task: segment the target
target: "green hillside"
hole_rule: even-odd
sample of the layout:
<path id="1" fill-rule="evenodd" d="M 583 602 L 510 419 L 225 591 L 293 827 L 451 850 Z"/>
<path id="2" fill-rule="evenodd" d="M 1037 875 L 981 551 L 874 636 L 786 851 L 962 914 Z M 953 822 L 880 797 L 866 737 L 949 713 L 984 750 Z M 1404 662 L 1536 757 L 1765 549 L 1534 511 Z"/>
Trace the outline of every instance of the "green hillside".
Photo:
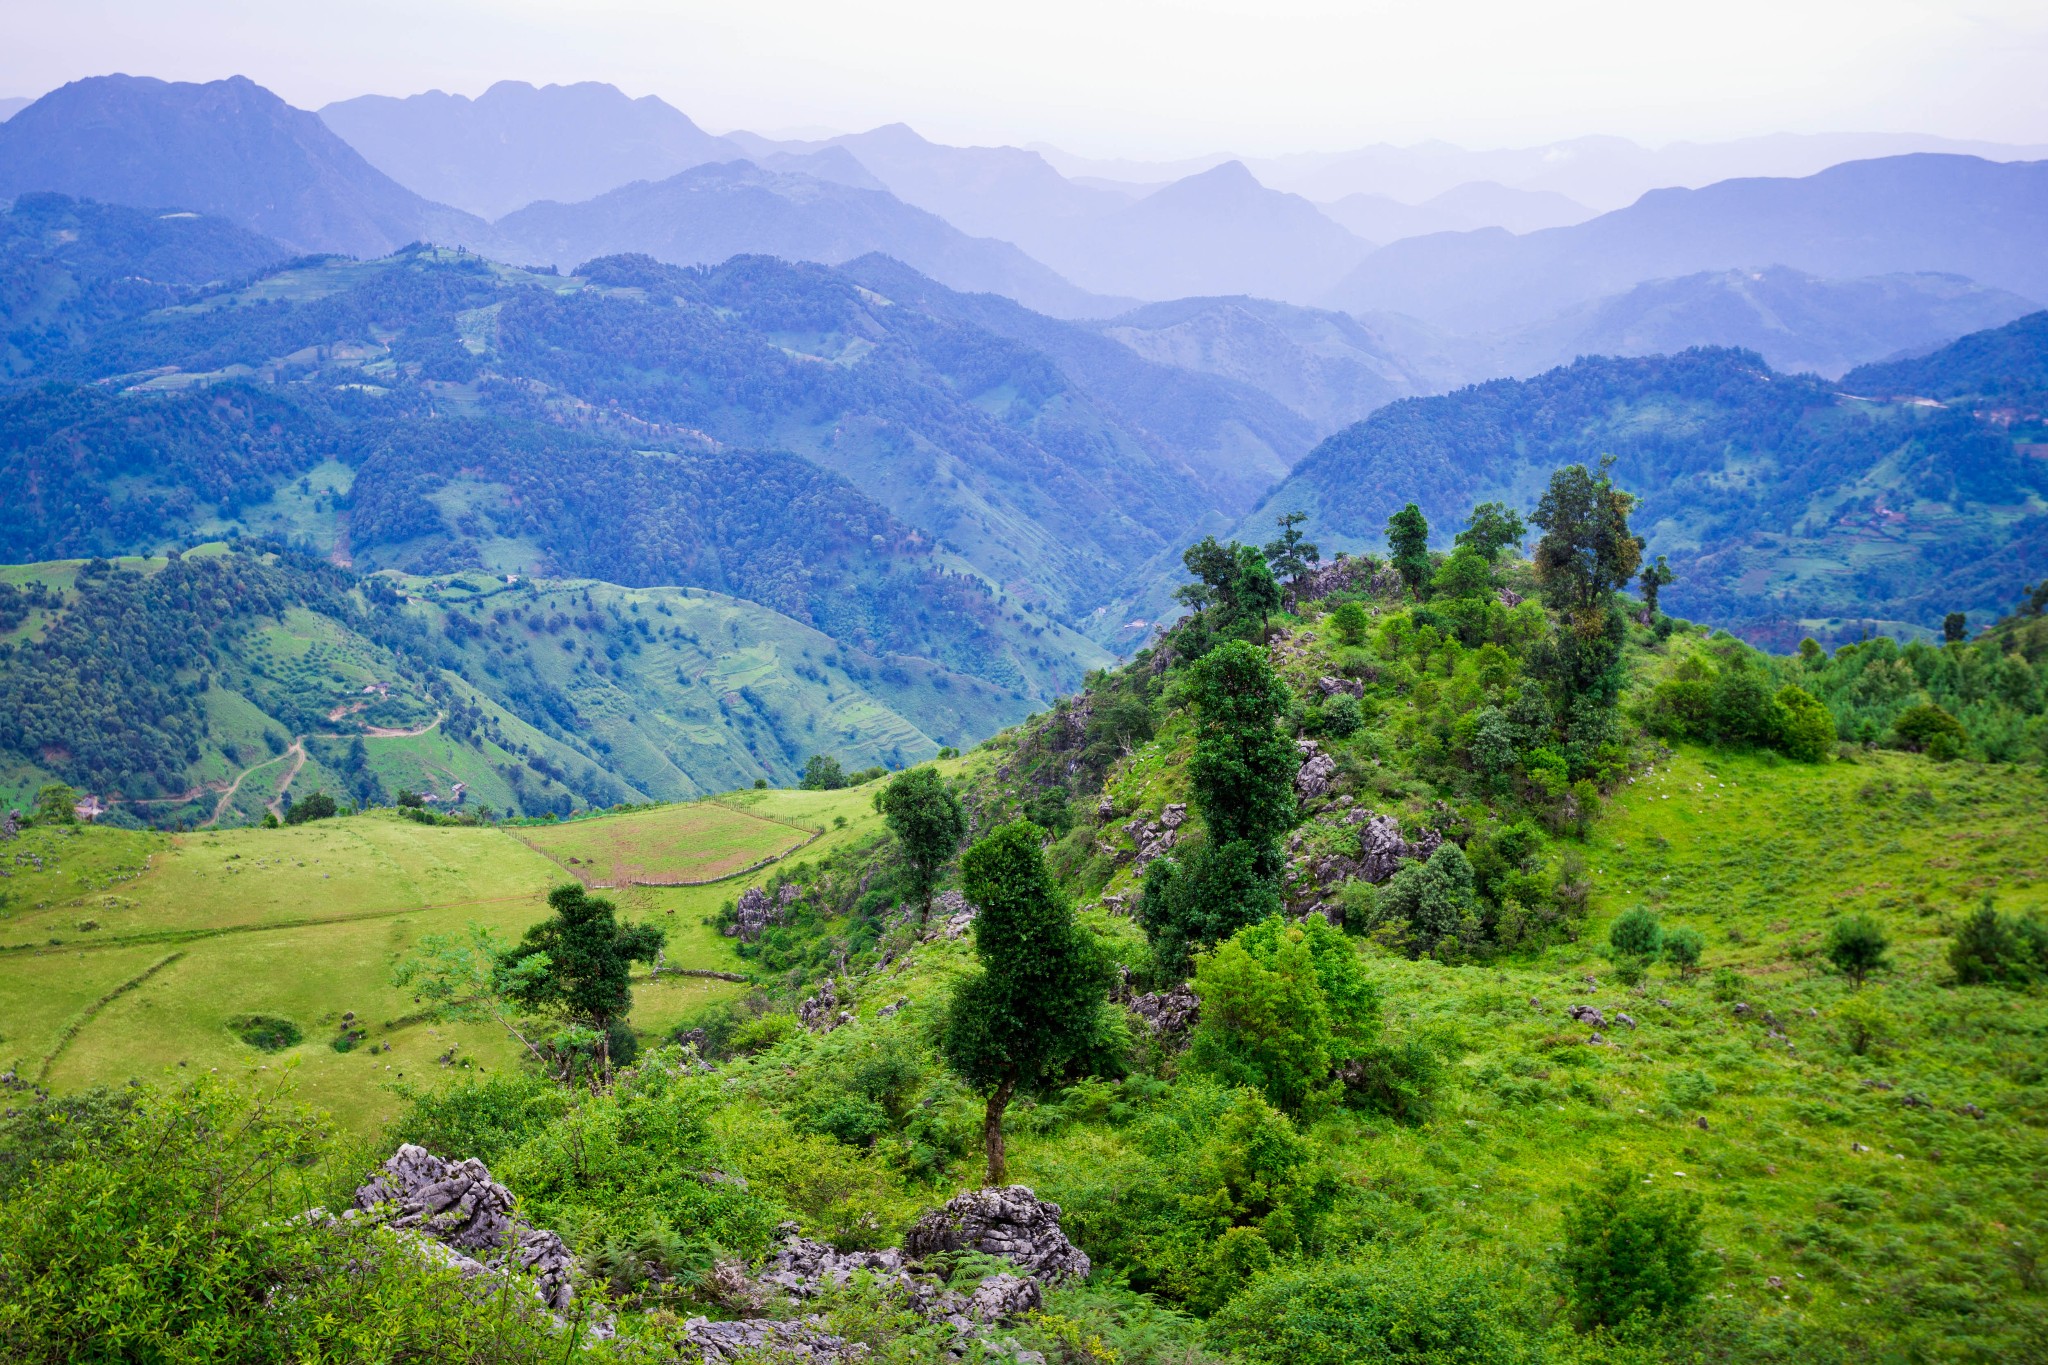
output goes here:
<path id="1" fill-rule="evenodd" d="M 212 545 L 172 558 L 56 562 L 0 568 L 12 610 L 0 618 L 0 803 L 25 810 L 43 783 L 61 780 L 106 802 L 115 823 L 190 827 L 251 825 L 315 790 L 364 805 L 387 805 L 408 789 L 451 806 L 533 815 L 794 781 L 811 753 L 833 754 L 849 769 L 903 765 L 1015 719 L 1025 709 L 1017 694 L 911 656 L 865 654 L 758 605 L 703 590 L 493 577 L 480 573 L 359 578 L 315 559 Z"/>
<path id="2" fill-rule="evenodd" d="M 1028 812 L 1023 844 L 1117 969 L 1115 995 L 1083 1048 L 1008 1104 L 1009 1177 L 1050 1200 L 1097 1270 L 1007 1329 L 1049 1359 L 1080 1361 L 1952 1362 L 2031 1359 L 2048 1334 L 2039 1171 L 2048 1163 L 2048 946 L 2048 696 L 2033 597 L 1982 639 L 1901 647 L 1889 639 L 1777 657 L 1636 607 L 1551 544 L 1532 561 L 1468 547 L 1412 565 L 1414 585 L 1366 574 L 1277 611 L 1256 558 L 1202 559 L 1208 604 L 1155 649 L 937 770 L 978 841 Z M 177 1096 L 200 1067 L 267 1080 L 279 1067 L 350 1136 L 328 1149 L 333 1192 L 398 1140 L 481 1160 L 610 1279 L 624 1336 L 605 1353 L 675 1342 L 687 1316 L 733 1312 L 700 1252 L 758 1256 L 781 1218 L 843 1248 L 894 1246 L 915 1215 L 980 1179 L 985 1092 L 955 1075 L 953 995 L 988 943 L 941 920 L 919 934 L 911 869 L 866 789 L 769 791 L 511 830 L 413 822 L 382 812 L 287 829 L 158 834 L 40 825 L 24 832 L 0 895 L 0 1037 L 60 1094 L 29 1106 L 126 1131 L 87 1087 L 142 1079 L 142 1112 L 245 1100 Z M 783 859 L 710 885 L 621 888 L 621 915 L 666 930 L 663 963 L 727 976 L 633 976 L 636 1070 L 567 1088 L 519 1064 L 506 1031 L 406 1000 L 391 972 L 467 919 L 512 932 L 539 920 L 551 882 L 719 869 L 782 849 Z M 830 1328 L 903 1362 L 947 1358 L 885 1290 L 854 1286 L 809 1304 Z M 122 1156 L 71 1153 L 0 1211 L 48 1232 L 56 1193 Z M 1568 535 L 1626 537 L 1628 500 L 1595 476 L 1551 486 L 1586 505 Z M 326 1186 L 253 1200 L 218 1224 L 254 1248 Z M 1122 1004 L 1187 985 L 1201 1012 L 1192 1034 L 1158 1033 Z M 744 939 L 721 934 L 750 885 L 783 910 Z M 375 1051 L 335 1049 L 348 1010 Z"/>
<path id="3" fill-rule="evenodd" d="M 2008 399 L 1946 406 L 1884 396 L 1871 366 L 1834 387 L 1811 377 L 1776 375 L 1750 352 L 1703 349 L 1644 359 L 1589 358 L 1527 381 L 1497 380 L 1448 395 L 1393 404 L 1322 443 L 1242 524 L 1238 537 L 1263 544 L 1277 515 L 1300 510 L 1324 552 L 1379 547 L 1388 516 L 1412 499 L 1426 513 L 1444 544 L 1473 504 L 1494 498 L 1527 511 L 1553 466 L 1613 455 L 1617 479 L 1643 498 L 1637 525 L 1679 575 L 1666 596 L 1673 609 L 1786 651 L 1809 633 L 1831 643 L 1872 630 L 1909 636 L 1933 629 L 1953 610 L 1985 625 L 2015 599 L 2048 548 L 2048 465 L 2030 454 L 2042 440 L 2038 403 L 2015 414 Z M 1984 365 L 2015 375 L 2039 364 L 2040 328 L 2026 319 L 1939 352 L 1910 370 L 1921 383 L 1949 370 L 1974 374 L 1964 392 L 1987 393 Z"/>

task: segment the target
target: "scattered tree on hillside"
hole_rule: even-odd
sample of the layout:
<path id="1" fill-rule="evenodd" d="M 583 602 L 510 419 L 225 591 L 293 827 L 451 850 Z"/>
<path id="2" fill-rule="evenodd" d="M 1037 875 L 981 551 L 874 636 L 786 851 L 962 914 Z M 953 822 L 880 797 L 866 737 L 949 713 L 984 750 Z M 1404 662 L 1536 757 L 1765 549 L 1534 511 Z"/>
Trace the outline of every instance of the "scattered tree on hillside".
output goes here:
<path id="1" fill-rule="evenodd" d="M 1889 941 L 1875 921 L 1865 916 L 1855 915 L 1836 920 L 1831 927 L 1826 941 L 1826 951 L 1830 961 L 1858 988 L 1871 972 L 1889 967 L 1888 953 Z"/>
<path id="2" fill-rule="evenodd" d="M 1431 573 L 1431 563 L 1428 548 L 1429 526 L 1426 518 L 1415 503 L 1410 502 L 1388 519 L 1386 534 L 1390 561 L 1411 593 L 1419 599 Z"/>
<path id="3" fill-rule="evenodd" d="M 1256 632 L 1262 637 L 1268 617 L 1282 606 L 1282 592 L 1264 555 L 1257 548 L 1236 543 L 1220 544 L 1212 537 L 1207 537 L 1183 553 L 1184 568 L 1198 581 L 1176 589 L 1176 598 L 1204 617 L 1211 638 L 1241 637 Z"/>
<path id="4" fill-rule="evenodd" d="M 582 1062 L 588 1065 L 593 1082 L 608 1079 L 612 1066 L 630 1061 L 638 1046 L 625 1020 L 631 1009 L 630 971 L 632 962 L 653 962 L 666 941 L 665 930 L 652 924 L 620 925 L 611 901 L 589 895 L 581 884 L 573 883 L 556 888 L 547 899 L 553 915 L 528 929 L 518 944 L 498 954 L 492 964 L 489 992 L 532 1014 L 554 1017 L 568 1026 L 545 1044 L 526 1043 L 537 1056 L 544 1055 L 560 1079 L 570 1079 Z M 474 972 L 477 967 L 458 952 L 453 962 L 441 964 Z M 433 958 L 410 972 L 415 980 L 431 973 Z M 439 981 L 433 994 L 447 997 L 450 985 Z"/>
<path id="5" fill-rule="evenodd" d="M 1098 1036 L 1101 1015 L 1115 969 L 1098 942 L 1078 924 L 1043 861 L 1040 829 L 1027 821 L 1016 821 L 994 830 L 962 856 L 963 890 L 977 911 L 973 927 L 975 948 L 982 970 L 956 987 L 946 1021 L 943 1046 L 948 1065 L 969 1085 L 986 1092 L 984 1131 L 989 1186 L 1008 1183 L 1003 1125 L 1005 1109 L 1018 1090 L 1039 1084 L 1088 1050 Z"/>
<path id="6" fill-rule="evenodd" d="M 305 797 L 287 802 L 283 821 L 288 825 L 296 825 L 333 817 L 338 813 L 338 807 L 333 797 L 321 791 L 317 791 Z"/>
<path id="7" fill-rule="evenodd" d="M 1644 624 L 1652 624 L 1659 612 L 1659 596 L 1662 588 L 1676 581 L 1676 573 L 1669 566 L 1665 556 L 1660 555 L 1642 567 L 1639 577 L 1639 581 L 1644 609 L 1643 614 Z"/>
<path id="8" fill-rule="evenodd" d="M 1306 539 L 1297 528 L 1308 519 L 1305 512 L 1295 511 L 1283 514 L 1276 519 L 1281 532 L 1279 537 L 1265 546 L 1263 552 L 1274 575 L 1289 582 L 1299 580 L 1320 558 L 1318 546 Z"/>
<path id="9" fill-rule="evenodd" d="M 874 795 L 874 804 L 895 836 L 910 875 L 912 893 L 919 901 L 919 925 L 927 922 L 934 893 L 945 866 L 967 833 L 966 812 L 959 798 L 948 787 L 935 768 L 925 766 L 900 773 Z"/>
<path id="10" fill-rule="evenodd" d="M 800 781 L 800 788 L 806 790 L 837 790 L 847 785 L 845 773 L 838 759 L 830 755 L 813 754 L 808 759 Z"/>
<path id="11" fill-rule="evenodd" d="M 1473 508 L 1467 529 L 1458 533 L 1453 540 L 1456 545 L 1469 546 L 1490 564 L 1494 563 L 1503 549 L 1520 543 L 1527 530 L 1521 515 L 1498 501 L 1479 504 Z"/>
<path id="12" fill-rule="evenodd" d="M 1944 643 L 1959 643 L 1967 640 L 1967 614 L 1963 612 L 1949 612 L 1944 616 L 1942 628 Z"/>
<path id="13" fill-rule="evenodd" d="M 1544 531 L 1533 560 L 1537 576 L 1556 609 L 1576 617 L 1598 616 L 1613 592 L 1628 584 L 1640 565 L 1645 542 L 1631 531 L 1628 518 L 1636 503 L 1634 496 L 1614 486 L 1609 475 L 1612 459 L 1603 459 L 1597 476 L 1580 464 L 1556 470 L 1531 522 Z"/>
<path id="14" fill-rule="evenodd" d="M 50 783 L 42 786 L 36 796 L 31 812 L 34 822 L 39 825 L 68 825 L 77 823 L 76 807 L 80 799 L 76 790 L 65 783 Z"/>
<path id="15" fill-rule="evenodd" d="M 1683 1314 L 1697 1299 L 1706 1280 L 1700 1220 L 1702 1200 L 1692 1192 L 1650 1193 L 1641 1172 L 1616 1168 L 1566 1206 L 1559 1268 L 1567 1297 L 1580 1328 L 1616 1328 L 1633 1319 L 1651 1320 Z"/>

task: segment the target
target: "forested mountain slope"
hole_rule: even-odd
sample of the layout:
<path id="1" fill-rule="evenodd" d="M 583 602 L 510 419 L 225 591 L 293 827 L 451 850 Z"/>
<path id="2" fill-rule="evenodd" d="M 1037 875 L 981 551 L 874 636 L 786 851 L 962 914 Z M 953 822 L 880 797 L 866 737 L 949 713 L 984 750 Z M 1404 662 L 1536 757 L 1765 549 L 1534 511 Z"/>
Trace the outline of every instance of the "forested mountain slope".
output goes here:
<path id="1" fill-rule="evenodd" d="M 2048 549 L 2048 462 L 2031 456 L 2037 426 L 1970 411 L 1850 397 L 1816 380 L 1776 374 L 1750 352 L 1704 349 L 1667 357 L 1584 360 L 1526 381 L 1493 381 L 1444 396 L 1399 402 L 1326 440 L 1244 523 L 1240 538 L 1270 539 L 1274 516 L 1299 509 L 1325 551 L 1380 543 L 1388 517 L 1412 499 L 1442 536 L 1460 528 L 1464 507 L 1495 497 L 1527 511 L 1543 473 L 1560 462 L 1615 456 L 1615 477 L 1643 498 L 1637 525 L 1678 574 L 1665 599 L 1673 610 L 1788 647 L 1805 634 L 1852 637 L 1867 624 L 1931 630 L 1952 610 L 1987 621 L 2016 599 Z M 1967 338 L 1942 354 L 1975 354 L 1983 344 Z"/>

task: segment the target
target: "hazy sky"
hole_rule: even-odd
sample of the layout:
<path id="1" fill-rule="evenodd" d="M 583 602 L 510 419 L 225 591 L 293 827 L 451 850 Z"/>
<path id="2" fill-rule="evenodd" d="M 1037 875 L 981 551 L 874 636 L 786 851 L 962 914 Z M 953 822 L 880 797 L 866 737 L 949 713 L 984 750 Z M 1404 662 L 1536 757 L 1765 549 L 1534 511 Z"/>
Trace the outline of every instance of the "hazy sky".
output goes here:
<path id="1" fill-rule="evenodd" d="M 495 79 L 610 81 L 632 94 L 659 94 L 714 130 L 819 125 L 852 130 L 900 120 L 951 143 L 1050 141 L 1090 155 L 1174 156 L 1221 149 L 1262 155 L 1438 137 L 1473 146 L 1521 145 L 1589 133 L 1613 133 L 1652 143 L 1784 131 L 1914 131 L 2011 142 L 2048 142 L 2048 4 L 2041 0 L 1389 0 L 809 0 L 556 0 L 6 0 L 0 29 L 0 94 L 35 95 L 76 77 L 118 71 L 194 81 L 244 73 L 303 107 L 366 92 L 405 94 L 435 88 L 475 95 Z"/>

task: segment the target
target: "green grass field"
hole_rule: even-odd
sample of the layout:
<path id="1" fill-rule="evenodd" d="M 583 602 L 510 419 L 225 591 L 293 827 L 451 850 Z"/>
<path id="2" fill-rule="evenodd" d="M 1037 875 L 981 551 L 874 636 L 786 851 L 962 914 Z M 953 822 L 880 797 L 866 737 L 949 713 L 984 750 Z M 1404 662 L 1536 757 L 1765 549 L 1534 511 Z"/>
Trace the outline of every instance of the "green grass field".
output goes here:
<path id="1" fill-rule="evenodd" d="M 592 884 L 636 883 L 675 884 L 719 880 L 801 845 L 817 831 L 705 801 L 548 826 L 525 826 L 516 837 Z"/>
<path id="2" fill-rule="evenodd" d="M 63 1091 L 182 1069 L 294 1068 L 302 1095 L 356 1133 L 368 1134 L 395 1112 L 401 1100 L 388 1082 L 432 1086 L 462 1073 L 436 1061 L 449 1051 L 487 1069 L 514 1061 L 510 1042 L 488 1027 L 415 1022 L 416 1004 L 389 983 L 392 965 L 425 935 L 457 933 L 477 921 L 511 938 L 545 915 L 545 893 L 568 879 L 563 865 L 523 841 L 529 835 L 561 855 L 660 857 L 683 869 L 740 867 L 804 842 L 806 829 L 827 831 L 811 848 L 826 849 L 871 832 L 879 821 L 866 788 L 835 792 L 748 791 L 721 805 L 694 803 L 518 830 L 420 825 L 382 813 L 272 830 L 234 829 L 174 836 L 95 828 L 30 829 L 0 857 L 0 1060 Z M 745 965 L 706 921 L 720 905 L 773 868 L 699 887 L 626 888 L 614 895 L 626 918 L 651 918 L 668 929 L 670 966 L 739 972 Z M 669 975 L 636 984 L 635 1027 L 651 1037 L 666 1032 L 699 1006 L 745 988 L 713 979 Z M 278 1016 L 298 1026 L 303 1041 L 274 1054 L 259 1053 L 229 1030 L 228 1021 L 245 1013 Z M 348 1010 L 369 1026 L 367 1045 L 345 1054 L 330 1047 Z"/>

